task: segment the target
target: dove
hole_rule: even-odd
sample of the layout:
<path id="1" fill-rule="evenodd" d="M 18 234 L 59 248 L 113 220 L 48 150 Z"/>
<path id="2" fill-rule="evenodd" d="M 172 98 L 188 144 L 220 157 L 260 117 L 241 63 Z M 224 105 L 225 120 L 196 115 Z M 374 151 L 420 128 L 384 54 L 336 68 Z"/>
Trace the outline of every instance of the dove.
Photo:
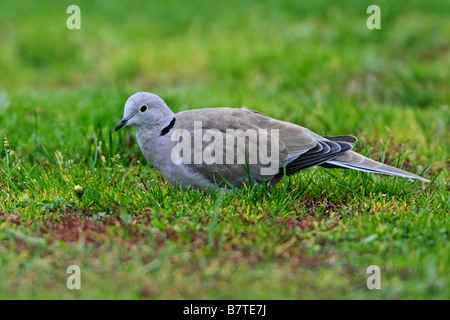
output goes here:
<path id="1" fill-rule="evenodd" d="M 125 104 L 123 119 L 115 126 L 115 131 L 125 126 L 135 127 L 139 146 L 146 159 L 173 185 L 185 188 L 206 189 L 239 188 L 250 181 L 260 182 L 267 181 L 273 186 L 280 181 L 284 175 L 293 175 L 300 171 L 316 166 L 331 168 L 350 169 L 429 182 L 429 180 L 409 172 L 373 160 L 351 150 L 358 139 L 352 135 L 329 136 L 321 136 L 300 125 L 274 119 L 256 111 L 243 108 L 212 108 L 187 110 L 175 114 L 160 97 L 152 93 L 138 92 L 129 97 Z"/>

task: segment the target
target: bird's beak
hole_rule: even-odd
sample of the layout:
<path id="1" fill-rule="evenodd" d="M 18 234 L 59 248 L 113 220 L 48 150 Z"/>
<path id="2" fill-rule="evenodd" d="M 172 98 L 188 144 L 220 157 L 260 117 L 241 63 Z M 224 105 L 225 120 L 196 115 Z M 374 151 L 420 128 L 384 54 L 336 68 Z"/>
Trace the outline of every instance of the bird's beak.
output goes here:
<path id="1" fill-rule="evenodd" d="M 126 125 L 129 119 L 123 118 L 125 119 L 123 119 L 116 125 L 115 130 L 116 131 L 117 131 L 121 128 Z"/>

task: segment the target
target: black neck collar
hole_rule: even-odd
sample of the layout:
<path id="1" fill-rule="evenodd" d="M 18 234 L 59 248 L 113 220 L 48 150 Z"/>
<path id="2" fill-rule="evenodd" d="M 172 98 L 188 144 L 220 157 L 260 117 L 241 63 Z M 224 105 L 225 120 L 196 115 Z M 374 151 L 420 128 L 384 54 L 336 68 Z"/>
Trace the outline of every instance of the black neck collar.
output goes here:
<path id="1" fill-rule="evenodd" d="M 176 118 L 174 117 L 169 124 L 169 125 L 162 129 L 160 136 L 164 136 L 165 135 L 173 128 L 175 124 Z"/>

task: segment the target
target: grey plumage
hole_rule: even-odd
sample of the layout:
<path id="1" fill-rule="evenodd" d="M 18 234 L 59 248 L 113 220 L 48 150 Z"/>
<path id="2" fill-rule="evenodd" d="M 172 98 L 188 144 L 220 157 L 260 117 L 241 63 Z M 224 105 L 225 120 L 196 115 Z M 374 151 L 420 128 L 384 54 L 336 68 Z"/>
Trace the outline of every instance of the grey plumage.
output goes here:
<path id="1" fill-rule="evenodd" d="M 290 175 L 314 166 L 345 168 L 374 173 L 397 176 L 429 182 L 424 178 L 397 168 L 374 161 L 351 150 L 358 139 L 350 135 L 340 136 L 321 136 L 301 126 L 271 118 L 260 113 L 248 109 L 224 108 L 189 110 L 174 114 L 160 97 L 150 93 L 140 92 L 130 97 L 125 104 L 124 117 L 116 127 L 116 131 L 125 125 L 136 126 L 138 143 L 144 155 L 153 166 L 158 169 L 169 182 L 175 185 L 179 184 L 184 188 L 190 186 L 200 189 L 226 186 L 225 180 L 239 188 L 250 175 L 256 181 L 269 180 L 275 185 L 285 173 Z M 214 163 L 201 162 L 175 164 L 171 156 L 173 150 L 183 139 L 174 137 L 175 133 L 183 131 L 191 137 L 190 146 L 195 144 L 194 137 L 196 132 L 226 135 L 231 129 L 230 141 L 234 143 L 226 146 L 216 139 L 203 139 L 200 143 L 203 150 L 217 156 L 217 150 L 232 151 L 232 158 Z M 251 138 L 242 136 L 244 131 L 251 129 L 259 132 L 264 129 L 267 133 L 267 145 L 271 146 L 270 154 L 278 153 L 279 165 L 276 171 L 265 175 L 263 169 L 270 166 L 260 159 L 255 163 L 240 164 L 236 160 L 239 153 L 251 158 L 253 153 L 261 151 L 261 139 L 256 143 Z M 183 152 L 183 156 L 195 159 L 196 153 L 193 147 L 189 156 Z M 246 140 L 245 146 L 237 143 L 241 137 Z M 195 122 L 201 123 L 200 129 L 195 127 Z"/>

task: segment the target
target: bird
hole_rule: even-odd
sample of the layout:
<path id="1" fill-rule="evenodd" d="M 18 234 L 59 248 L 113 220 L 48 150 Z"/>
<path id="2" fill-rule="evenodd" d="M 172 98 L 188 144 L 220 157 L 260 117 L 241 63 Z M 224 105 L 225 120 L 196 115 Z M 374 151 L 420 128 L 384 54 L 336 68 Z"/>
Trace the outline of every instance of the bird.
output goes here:
<path id="1" fill-rule="evenodd" d="M 115 126 L 115 132 L 127 125 L 136 128 L 137 142 L 145 158 L 174 186 L 179 186 L 183 189 L 194 188 L 199 190 L 210 189 L 227 189 L 240 188 L 252 181 L 257 183 L 268 182 L 274 187 L 285 175 L 292 175 L 309 168 L 317 166 L 329 168 L 350 169 L 429 182 L 429 180 L 417 175 L 379 162 L 366 157 L 352 150 L 358 139 L 352 135 L 322 136 L 300 125 L 274 119 L 259 112 L 244 108 L 211 108 L 186 110 L 175 114 L 161 98 L 155 94 L 147 92 L 137 92 L 128 98 L 125 103 L 123 119 Z"/>

